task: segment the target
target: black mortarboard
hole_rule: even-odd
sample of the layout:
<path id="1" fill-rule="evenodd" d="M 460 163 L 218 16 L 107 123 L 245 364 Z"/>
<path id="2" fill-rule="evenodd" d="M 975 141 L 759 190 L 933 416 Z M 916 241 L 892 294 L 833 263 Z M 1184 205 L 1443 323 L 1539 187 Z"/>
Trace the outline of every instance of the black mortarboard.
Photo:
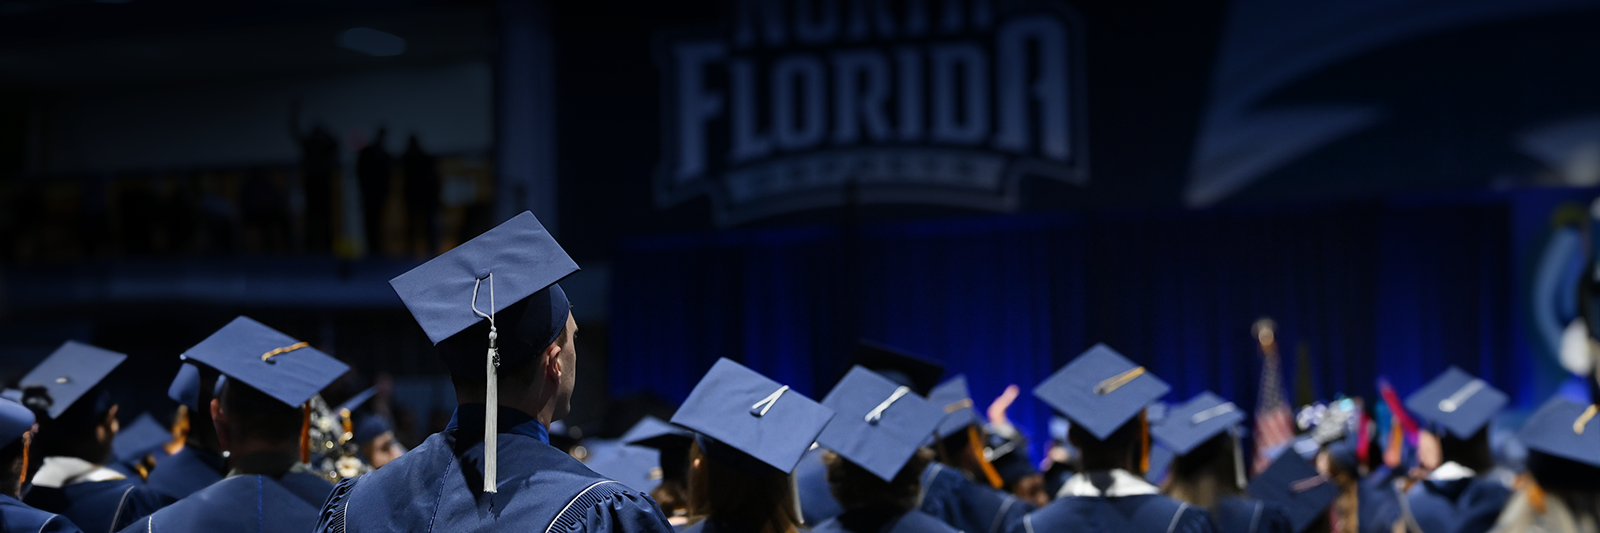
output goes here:
<path id="1" fill-rule="evenodd" d="M 53 419 L 58 417 L 92 390 L 126 359 L 126 355 L 78 342 L 68 340 L 18 382 L 24 386 L 42 386 L 47 390 L 51 400 L 48 415 Z M 97 406 L 97 413 L 109 408 L 109 405 Z"/>
<path id="2" fill-rule="evenodd" d="M 859 344 L 855 353 L 849 362 L 850 366 L 862 366 L 900 385 L 908 386 L 919 395 L 926 396 L 939 383 L 945 372 L 945 368 L 942 364 L 912 355 L 904 351 L 871 341 L 862 340 Z"/>
<path id="3" fill-rule="evenodd" d="M 1166 394 L 1171 389 L 1166 383 L 1104 344 L 1096 344 L 1035 387 L 1033 394 L 1060 413 L 1099 439 L 1103 440 L 1143 411 L 1146 406 Z"/>

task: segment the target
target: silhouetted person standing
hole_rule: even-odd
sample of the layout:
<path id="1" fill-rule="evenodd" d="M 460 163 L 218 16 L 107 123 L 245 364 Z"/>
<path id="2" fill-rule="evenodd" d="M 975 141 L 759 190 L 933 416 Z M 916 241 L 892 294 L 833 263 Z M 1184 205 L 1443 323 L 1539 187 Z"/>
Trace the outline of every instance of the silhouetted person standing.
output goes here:
<path id="1" fill-rule="evenodd" d="M 409 138 L 406 149 L 401 157 L 402 168 L 405 175 L 404 189 L 408 222 L 407 227 L 407 247 L 419 236 L 426 242 L 428 256 L 436 252 L 438 247 L 438 235 L 435 218 L 440 206 L 440 193 L 441 181 L 436 159 L 423 151 L 416 135 L 412 134 Z"/>
<path id="2" fill-rule="evenodd" d="M 332 235 L 332 186 L 339 159 L 337 139 L 321 124 L 314 125 L 309 132 L 302 132 L 300 128 L 297 103 L 291 108 L 290 134 L 300 146 L 302 155 L 301 170 L 306 206 L 306 246 L 309 252 L 320 253 L 330 251 Z"/>
<path id="3" fill-rule="evenodd" d="M 387 129 L 380 126 L 373 141 L 359 151 L 356 171 L 362 198 L 363 219 L 368 255 L 378 252 L 381 242 L 381 230 L 383 209 L 390 192 L 390 181 L 395 159 L 385 149 Z"/>

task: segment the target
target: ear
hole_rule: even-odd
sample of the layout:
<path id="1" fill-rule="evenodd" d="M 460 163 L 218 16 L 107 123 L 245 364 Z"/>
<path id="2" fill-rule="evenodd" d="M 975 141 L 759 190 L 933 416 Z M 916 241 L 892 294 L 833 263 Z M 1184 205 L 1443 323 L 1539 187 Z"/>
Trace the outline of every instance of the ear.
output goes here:
<path id="1" fill-rule="evenodd" d="M 563 348 L 558 343 L 552 343 L 546 347 L 542 353 L 544 359 L 546 378 L 552 381 L 557 381 L 561 376 L 563 369 L 559 356 Z"/>
<path id="2" fill-rule="evenodd" d="M 210 402 L 210 411 L 212 423 L 220 445 L 223 450 L 231 449 L 228 434 L 228 422 L 226 414 L 221 408 L 219 399 L 213 398 Z"/>
<path id="3" fill-rule="evenodd" d="M 114 435 L 116 433 L 120 430 L 120 425 L 117 419 L 117 417 L 119 410 L 119 405 L 113 404 L 108 410 L 102 423 L 105 427 L 109 428 L 110 433 Z"/>

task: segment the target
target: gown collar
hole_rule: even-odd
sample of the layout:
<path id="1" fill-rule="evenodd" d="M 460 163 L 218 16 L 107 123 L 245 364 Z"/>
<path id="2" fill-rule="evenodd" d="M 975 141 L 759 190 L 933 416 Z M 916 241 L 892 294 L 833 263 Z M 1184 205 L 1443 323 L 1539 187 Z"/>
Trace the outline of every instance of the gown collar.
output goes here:
<path id="1" fill-rule="evenodd" d="M 454 432 L 458 443 L 467 440 L 477 441 L 482 439 L 485 413 L 484 404 L 461 404 L 453 414 L 444 432 Z M 546 444 L 550 443 L 548 431 L 542 423 L 533 417 L 519 410 L 503 406 L 498 406 L 498 422 L 499 432 L 532 437 Z"/>
<path id="2" fill-rule="evenodd" d="M 1116 469 L 1107 471 L 1095 471 L 1076 474 L 1067 480 L 1058 493 L 1056 498 L 1069 497 L 1108 497 L 1112 498 L 1142 495 L 1157 494 L 1159 489 L 1142 478 L 1122 469 Z"/>

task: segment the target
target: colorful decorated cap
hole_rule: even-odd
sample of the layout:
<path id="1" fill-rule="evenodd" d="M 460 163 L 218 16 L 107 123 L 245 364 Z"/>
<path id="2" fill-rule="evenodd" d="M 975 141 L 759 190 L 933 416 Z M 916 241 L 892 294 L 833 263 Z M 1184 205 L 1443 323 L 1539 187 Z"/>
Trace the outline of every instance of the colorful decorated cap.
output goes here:
<path id="1" fill-rule="evenodd" d="M 943 411 L 944 415 L 937 430 L 937 437 L 942 439 L 963 431 L 974 425 L 981 426 L 984 422 L 976 410 L 964 375 L 957 375 L 934 388 L 929 394 L 928 401 Z"/>
<path id="2" fill-rule="evenodd" d="M 347 365 L 322 352 L 246 316 L 240 316 L 185 352 L 186 358 L 211 367 L 230 379 L 237 380 L 289 406 L 299 407 L 349 370 Z"/>
<path id="3" fill-rule="evenodd" d="M 1470 438 L 1485 426 L 1508 402 L 1508 396 L 1485 381 L 1470 374 L 1455 366 L 1451 366 L 1442 374 L 1408 397 L 1404 403 L 1407 409 L 1432 425 L 1441 426 L 1451 434 L 1462 439 Z"/>
<path id="4" fill-rule="evenodd" d="M 910 386 L 913 392 L 925 396 L 938 384 L 945 372 L 945 367 L 941 364 L 880 343 L 864 340 L 859 343 L 856 351 L 849 362 L 851 366 L 862 366 L 900 385 Z"/>
<path id="5" fill-rule="evenodd" d="M 1595 404 L 1581 404 L 1559 396 L 1548 401 L 1528 419 L 1518 436 L 1528 449 L 1600 468 L 1600 417 Z"/>
<path id="6" fill-rule="evenodd" d="M 566 326 L 571 306 L 557 282 L 580 269 L 530 211 L 524 213 L 389 281 L 391 285 L 431 341 L 440 348 L 440 354 L 452 374 L 460 376 L 484 375 L 488 327 L 473 328 L 493 318 L 503 368 L 517 369 L 555 340 Z M 468 337 L 458 344 L 444 342 L 459 334 Z"/>
<path id="7" fill-rule="evenodd" d="M 1034 389 L 1034 395 L 1079 426 L 1088 431 L 1098 439 L 1104 440 L 1129 421 L 1138 416 L 1145 407 L 1165 395 L 1171 389 L 1165 382 L 1104 344 L 1096 344 L 1047 378 Z"/>
<path id="8" fill-rule="evenodd" d="M 41 386 L 47 390 L 51 400 L 47 413 L 54 420 L 76 403 L 84 398 L 126 359 L 126 355 L 75 341 L 68 340 L 18 382 L 24 387 Z M 106 397 L 92 399 L 107 404 L 96 408 L 96 412 L 102 412 L 110 407 L 108 395 L 96 395 Z"/>
<path id="9" fill-rule="evenodd" d="M 1296 532 L 1303 531 L 1324 513 L 1341 492 L 1330 480 L 1319 474 L 1311 463 L 1296 453 L 1283 453 L 1263 472 L 1249 483 L 1248 491 L 1254 498 L 1282 506 L 1288 514 Z"/>
<path id="10" fill-rule="evenodd" d="M 901 385 L 859 365 L 851 369 L 821 403 L 837 414 L 815 441 L 885 481 L 891 481 L 922 445 L 925 440 L 936 431 L 944 415 L 943 410 L 914 393 L 910 386 Z"/>
<path id="11" fill-rule="evenodd" d="M 732 467 L 752 471 L 769 468 L 785 473 L 791 472 L 802 456 L 835 416 L 832 410 L 749 368 L 724 358 L 718 361 L 695 387 L 670 422 L 696 432 L 698 440 L 709 456 Z"/>
<path id="12" fill-rule="evenodd" d="M 26 432 L 30 430 L 35 422 L 34 412 L 16 401 L 9 399 L 0 399 L 0 447 L 8 446 L 19 438 Z"/>
<path id="13" fill-rule="evenodd" d="M 198 367 L 188 363 L 183 363 L 168 390 L 168 397 L 181 405 L 187 406 L 190 412 L 199 411 L 200 391 L 200 373 Z"/>
<path id="14" fill-rule="evenodd" d="M 154 419 L 149 413 L 142 413 L 132 422 L 120 429 L 113 439 L 112 446 L 113 456 L 120 462 L 129 462 L 137 460 L 172 440 L 171 432 Z"/>
<path id="15" fill-rule="evenodd" d="M 1160 423 L 1152 423 L 1150 430 L 1152 436 L 1176 455 L 1185 455 L 1217 435 L 1224 433 L 1245 420 L 1245 413 L 1235 405 L 1208 391 L 1198 395 L 1187 402 L 1170 409 Z"/>

